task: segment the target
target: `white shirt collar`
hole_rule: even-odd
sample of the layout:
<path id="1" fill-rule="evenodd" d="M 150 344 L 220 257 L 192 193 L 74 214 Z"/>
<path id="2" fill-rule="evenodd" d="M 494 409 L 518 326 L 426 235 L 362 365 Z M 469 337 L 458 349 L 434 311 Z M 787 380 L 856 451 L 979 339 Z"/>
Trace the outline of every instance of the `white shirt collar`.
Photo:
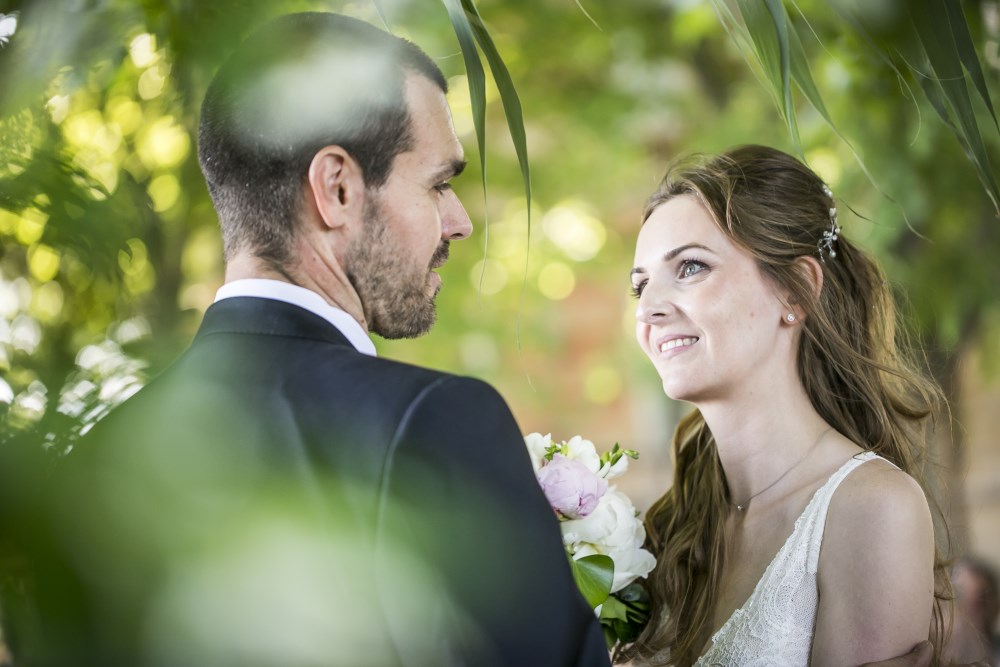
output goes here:
<path id="1" fill-rule="evenodd" d="M 225 284 L 217 291 L 215 302 L 234 297 L 250 297 L 265 298 L 285 302 L 305 309 L 324 319 L 338 329 L 358 351 L 371 356 L 377 356 L 375 347 L 363 328 L 356 320 L 344 311 L 329 304 L 318 294 L 308 289 L 282 281 L 267 279 L 240 279 Z"/>

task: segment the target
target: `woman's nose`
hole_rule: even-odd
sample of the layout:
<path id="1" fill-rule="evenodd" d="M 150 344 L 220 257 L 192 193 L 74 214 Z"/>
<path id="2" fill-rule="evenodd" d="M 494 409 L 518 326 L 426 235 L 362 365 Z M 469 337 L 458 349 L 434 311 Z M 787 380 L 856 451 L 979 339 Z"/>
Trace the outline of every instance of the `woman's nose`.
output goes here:
<path id="1" fill-rule="evenodd" d="M 668 317 L 675 309 L 664 291 L 651 284 L 647 284 L 640 297 L 638 306 L 636 310 L 636 317 L 639 322 L 650 325 L 655 324 Z"/>

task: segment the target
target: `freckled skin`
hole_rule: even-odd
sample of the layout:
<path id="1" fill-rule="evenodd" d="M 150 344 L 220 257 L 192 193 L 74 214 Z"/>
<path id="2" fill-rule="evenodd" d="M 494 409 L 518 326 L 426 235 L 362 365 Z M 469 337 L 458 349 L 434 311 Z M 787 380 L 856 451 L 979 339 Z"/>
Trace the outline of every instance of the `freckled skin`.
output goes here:
<path id="1" fill-rule="evenodd" d="M 637 314 L 637 339 L 662 378 L 665 392 L 672 398 L 694 402 L 719 399 L 748 391 L 762 383 L 781 361 L 777 355 L 780 338 L 790 335 L 780 327 L 782 314 L 786 309 L 775 288 L 760 272 L 754 259 L 731 241 L 718 227 L 702 204 L 692 196 L 681 196 L 668 201 L 654 211 L 644 225 L 638 236 L 634 266 L 642 271 L 633 275 L 633 283 L 642 287 Z M 698 337 L 698 341 L 687 349 L 666 357 L 656 348 L 663 336 L 681 335 Z M 707 248 L 690 248 L 667 260 L 667 254 L 687 244 L 697 244 Z"/>

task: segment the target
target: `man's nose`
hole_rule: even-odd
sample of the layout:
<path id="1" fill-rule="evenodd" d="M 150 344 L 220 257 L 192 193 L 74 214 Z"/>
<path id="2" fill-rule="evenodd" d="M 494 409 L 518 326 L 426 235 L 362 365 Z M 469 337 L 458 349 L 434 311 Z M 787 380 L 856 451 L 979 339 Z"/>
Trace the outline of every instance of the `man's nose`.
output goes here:
<path id="1" fill-rule="evenodd" d="M 442 239 L 448 241 L 466 239 L 472 232 L 472 223 L 462 203 L 454 192 L 449 191 L 442 207 Z"/>

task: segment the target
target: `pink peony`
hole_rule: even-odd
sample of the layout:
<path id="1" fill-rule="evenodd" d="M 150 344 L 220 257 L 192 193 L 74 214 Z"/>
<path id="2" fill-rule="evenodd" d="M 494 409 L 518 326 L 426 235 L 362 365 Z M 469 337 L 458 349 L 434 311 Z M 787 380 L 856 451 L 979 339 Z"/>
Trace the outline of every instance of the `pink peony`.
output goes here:
<path id="1" fill-rule="evenodd" d="M 608 487 L 607 482 L 593 473 L 584 463 L 555 453 L 552 460 L 538 471 L 537 476 L 546 497 L 553 508 L 567 518 L 574 519 L 585 517 L 595 509 Z"/>

